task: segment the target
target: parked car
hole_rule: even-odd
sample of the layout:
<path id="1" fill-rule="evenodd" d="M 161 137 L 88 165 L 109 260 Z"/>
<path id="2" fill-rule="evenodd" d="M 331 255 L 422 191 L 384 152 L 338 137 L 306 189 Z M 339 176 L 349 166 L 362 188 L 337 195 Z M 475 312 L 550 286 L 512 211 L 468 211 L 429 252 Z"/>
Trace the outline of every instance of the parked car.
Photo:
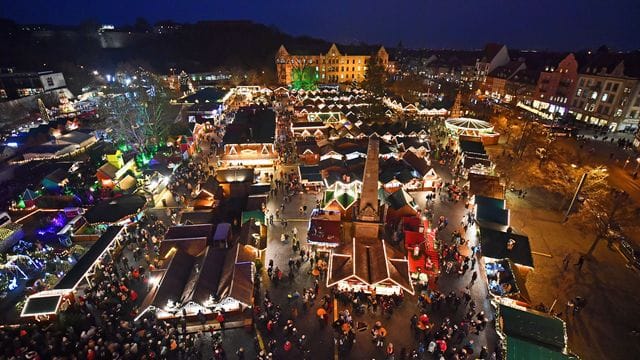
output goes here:
<path id="1" fill-rule="evenodd" d="M 634 267 L 635 269 L 640 270 L 640 247 L 633 244 L 627 240 L 622 240 L 620 243 L 620 250 L 621 252 L 628 262 L 630 266 Z"/>

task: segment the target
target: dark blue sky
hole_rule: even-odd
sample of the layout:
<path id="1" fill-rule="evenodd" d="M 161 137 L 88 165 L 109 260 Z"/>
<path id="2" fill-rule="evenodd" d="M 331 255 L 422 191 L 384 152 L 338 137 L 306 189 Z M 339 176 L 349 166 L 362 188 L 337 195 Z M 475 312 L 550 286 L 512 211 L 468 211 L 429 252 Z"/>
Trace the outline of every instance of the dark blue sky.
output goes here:
<path id="1" fill-rule="evenodd" d="M 296 35 L 308 35 L 340 42 L 361 41 L 394 45 L 401 41 L 408 47 L 451 48 L 480 48 L 485 42 L 502 42 L 513 48 L 524 48 L 574 50 L 606 44 L 615 49 L 640 49 L 640 0 L 385 0 L 328 0 L 324 1 L 306 0 L 121 0 L 98 1 L 82 0 L 2 0 L 0 15 L 22 23 L 74 24 L 88 18 L 94 18 L 104 23 L 120 24 L 131 23 L 140 15 L 152 22 L 163 19 L 170 19 L 181 22 L 194 22 L 198 20 L 247 19 L 275 26 L 286 32 Z"/>

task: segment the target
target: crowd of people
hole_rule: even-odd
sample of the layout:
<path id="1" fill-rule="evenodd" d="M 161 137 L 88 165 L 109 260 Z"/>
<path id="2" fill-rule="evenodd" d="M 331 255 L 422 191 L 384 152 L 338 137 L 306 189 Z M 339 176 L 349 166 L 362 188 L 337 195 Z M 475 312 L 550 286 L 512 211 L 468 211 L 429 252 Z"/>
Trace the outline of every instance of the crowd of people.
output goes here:
<path id="1" fill-rule="evenodd" d="M 121 245 L 109 256 L 105 256 L 98 265 L 91 284 L 84 292 L 66 297 L 58 319 L 47 326 L 39 323 L 26 324 L 21 326 L 0 328 L 1 357 L 10 359 L 200 359 L 201 335 L 187 334 L 184 328 L 185 318 L 174 321 L 160 321 L 151 315 L 135 320 L 138 308 L 149 287 L 148 275 L 154 268 L 157 251 L 157 244 L 166 230 L 165 224 L 154 216 L 145 216 L 134 225 L 130 226 L 122 236 Z"/>

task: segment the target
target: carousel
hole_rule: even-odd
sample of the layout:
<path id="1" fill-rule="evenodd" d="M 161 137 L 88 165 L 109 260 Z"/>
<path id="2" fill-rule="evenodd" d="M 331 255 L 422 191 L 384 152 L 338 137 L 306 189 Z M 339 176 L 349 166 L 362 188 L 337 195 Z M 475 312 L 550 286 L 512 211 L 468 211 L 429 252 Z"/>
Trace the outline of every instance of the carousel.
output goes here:
<path id="1" fill-rule="evenodd" d="M 494 126 L 489 122 L 477 119 L 469 118 L 452 118 L 445 121 L 445 126 L 450 132 L 456 136 L 465 136 L 480 137 L 485 145 L 496 144 L 499 138 L 500 134 L 494 131 Z"/>

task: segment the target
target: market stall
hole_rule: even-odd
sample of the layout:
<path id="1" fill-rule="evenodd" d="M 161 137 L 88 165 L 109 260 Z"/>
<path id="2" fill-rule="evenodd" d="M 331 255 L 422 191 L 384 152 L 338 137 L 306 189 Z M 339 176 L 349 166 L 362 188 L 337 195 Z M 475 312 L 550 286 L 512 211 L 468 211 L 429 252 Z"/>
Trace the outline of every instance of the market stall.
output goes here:
<path id="1" fill-rule="evenodd" d="M 487 282 L 490 294 L 499 297 L 507 297 L 528 303 L 530 303 L 530 298 L 527 291 L 525 283 L 527 269 L 518 266 L 508 259 L 492 260 L 485 261 L 485 271 L 487 278 Z"/>
<path id="2" fill-rule="evenodd" d="M 428 220 L 415 217 L 411 218 L 404 218 L 402 223 L 405 227 L 404 234 L 405 248 L 407 252 L 407 256 L 412 280 L 416 283 L 425 286 L 427 285 L 429 276 L 437 275 L 440 270 L 438 253 L 435 242 L 435 231 L 430 229 Z M 416 232 L 410 229 L 416 229 Z"/>

